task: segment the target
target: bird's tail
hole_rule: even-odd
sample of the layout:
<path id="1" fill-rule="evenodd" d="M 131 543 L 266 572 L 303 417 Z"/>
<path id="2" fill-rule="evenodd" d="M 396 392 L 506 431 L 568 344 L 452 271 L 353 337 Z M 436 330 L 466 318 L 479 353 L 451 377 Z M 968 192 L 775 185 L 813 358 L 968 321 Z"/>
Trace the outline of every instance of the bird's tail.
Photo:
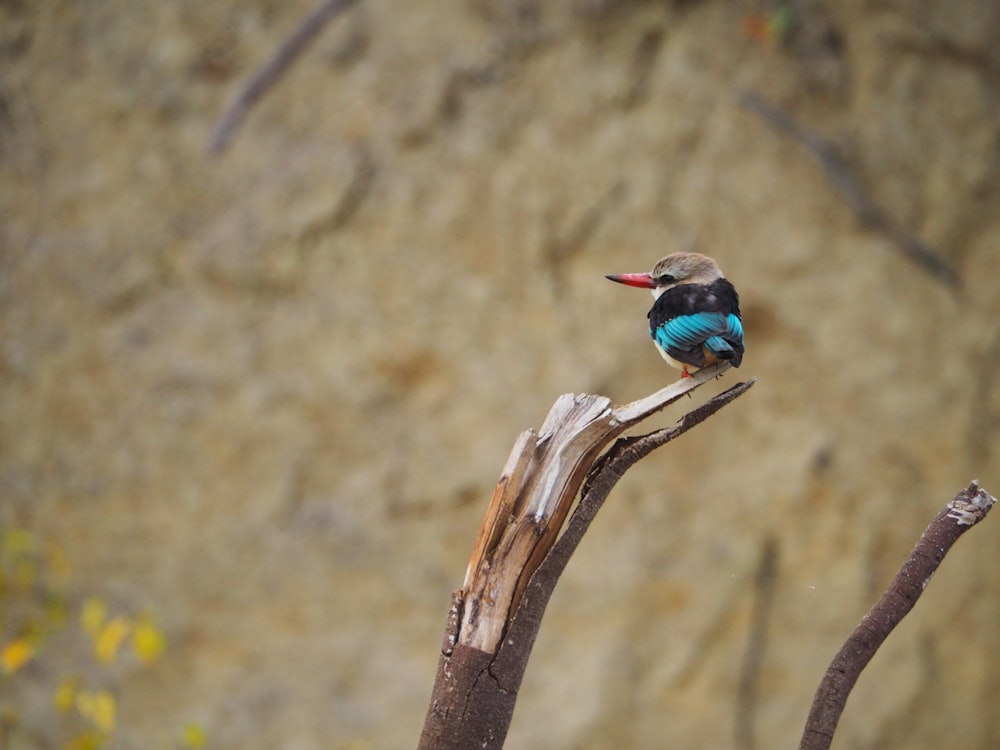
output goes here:
<path id="1" fill-rule="evenodd" d="M 739 367 L 741 363 L 743 354 L 743 348 L 739 343 L 735 343 L 728 341 L 720 336 L 712 336 L 704 342 L 705 349 L 717 359 L 731 361 L 734 367 Z"/>
<path id="2" fill-rule="evenodd" d="M 730 360 L 735 357 L 736 352 L 732 345 L 720 336 L 714 336 L 707 339 L 704 344 L 715 358 L 726 360 Z"/>

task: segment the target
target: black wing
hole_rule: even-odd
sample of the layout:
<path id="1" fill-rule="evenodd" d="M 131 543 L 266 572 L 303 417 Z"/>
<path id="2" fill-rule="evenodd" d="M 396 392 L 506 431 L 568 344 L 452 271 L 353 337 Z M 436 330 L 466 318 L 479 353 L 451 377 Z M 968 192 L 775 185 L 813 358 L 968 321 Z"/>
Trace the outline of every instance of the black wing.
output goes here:
<path id="1" fill-rule="evenodd" d="M 721 278 L 710 284 L 682 284 L 662 293 L 648 313 L 651 331 L 673 318 L 683 315 L 691 315 L 701 312 L 718 312 L 726 315 L 733 314 L 740 318 L 739 296 L 733 285 L 726 278 Z"/>

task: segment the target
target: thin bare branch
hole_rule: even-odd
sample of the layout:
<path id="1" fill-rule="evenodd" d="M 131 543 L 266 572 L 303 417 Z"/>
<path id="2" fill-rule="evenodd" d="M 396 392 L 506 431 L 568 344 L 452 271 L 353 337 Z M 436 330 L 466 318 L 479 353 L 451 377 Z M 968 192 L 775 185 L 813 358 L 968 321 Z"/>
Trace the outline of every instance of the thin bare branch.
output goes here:
<path id="1" fill-rule="evenodd" d="M 291 66 L 331 20 L 342 11 L 354 4 L 358 0 L 325 0 L 300 22 L 268 61 L 254 72 L 245 83 L 237 96 L 218 120 L 210 136 L 208 149 L 210 153 L 218 155 L 224 152 L 232 138 L 250 110 Z"/>
<path id="2" fill-rule="evenodd" d="M 745 90 L 739 93 L 738 100 L 743 107 L 755 114 L 776 131 L 791 138 L 819 162 L 830 184 L 847 202 L 862 223 L 886 235 L 903 255 L 948 287 L 957 288 L 962 284 L 959 275 L 952 263 L 905 228 L 877 203 L 852 170 L 847 160 L 834 142 L 805 127 L 789 114 L 753 91 Z"/>
<path id="3" fill-rule="evenodd" d="M 949 550 L 962 534 L 986 517 L 997 500 L 974 482 L 958 493 L 938 514 L 924 532 L 886 591 L 863 619 L 830 664 L 815 696 L 800 744 L 800 750 L 828 750 L 849 694 L 861 672 L 894 628 L 915 605 Z"/>
<path id="4" fill-rule="evenodd" d="M 607 498 L 610 492 L 627 470 L 653 451 L 678 437 L 699 424 L 750 389 L 756 382 L 755 377 L 747 381 L 738 383 L 687 413 L 675 425 L 642 436 L 620 438 L 602 461 L 602 466 L 588 483 L 587 491 L 545 563 L 548 567 L 546 573 L 557 579 L 591 523 Z M 663 390 L 648 399 L 642 399 L 618 410 L 622 413 L 634 413 L 641 409 L 653 411 L 652 405 Z M 550 584 L 554 588 L 555 580 Z"/>

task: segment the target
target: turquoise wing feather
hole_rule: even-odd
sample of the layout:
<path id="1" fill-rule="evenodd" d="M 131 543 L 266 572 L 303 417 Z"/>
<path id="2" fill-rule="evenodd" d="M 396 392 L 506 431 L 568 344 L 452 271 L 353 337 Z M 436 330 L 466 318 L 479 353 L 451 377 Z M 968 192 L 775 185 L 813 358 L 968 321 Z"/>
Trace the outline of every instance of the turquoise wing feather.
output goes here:
<path id="1" fill-rule="evenodd" d="M 742 344 L 743 332 L 740 320 L 735 314 L 725 314 L 718 312 L 702 312 L 679 316 L 665 322 L 651 332 L 656 343 L 665 350 L 686 351 L 704 344 L 715 354 L 734 351 L 734 344 Z"/>

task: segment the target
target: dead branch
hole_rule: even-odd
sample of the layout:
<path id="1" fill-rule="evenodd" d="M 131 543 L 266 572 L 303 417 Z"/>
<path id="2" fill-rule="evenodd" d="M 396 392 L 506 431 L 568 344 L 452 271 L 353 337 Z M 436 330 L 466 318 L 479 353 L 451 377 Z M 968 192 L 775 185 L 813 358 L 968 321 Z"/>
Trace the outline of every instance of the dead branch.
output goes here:
<path id="1" fill-rule="evenodd" d="M 819 162 L 829 183 L 847 202 L 863 224 L 882 233 L 890 239 L 901 253 L 939 281 L 952 288 L 957 288 L 962 284 L 959 275 L 952 263 L 905 228 L 877 203 L 852 170 L 846 158 L 834 142 L 805 127 L 789 114 L 753 91 L 745 90 L 738 94 L 738 102 L 779 133 L 788 136 Z"/>
<path id="2" fill-rule="evenodd" d="M 749 389 L 754 381 L 738 384 L 685 415 L 675 426 L 643 436 L 619 439 L 602 457 L 601 451 L 626 430 L 727 370 L 728 363 L 703 370 L 650 396 L 622 407 L 610 408 L 606 397 L 566 394 L 557 400 L 539 432 L 525 431 L 517 440 L 490 501 L 467 571 L 464 587 L 454 594 L 433 693 L 418 750 L 456 750 L 469 747 L 500 748 L 504 743 L 523 675 L 548 602 L 561 573 L 608 494 L 627 469 L 654 450 L 693 427 Z M 558 534 L 582 486 L 584 492 L 563 533 Z"/>
<path id="3" fill-rule="evenodd" d="M 924 532 L 886 591 L 863 619 L 830 664 L 816 693 L 800 745 L 800 750 L 828 750 L 848 696 L 861 672 L 891 632 L 913 607 L 951 547 L 966 531 L 986 517 L 996 500 L 974 481 L 969 486 L 958 493 L 938 514 Z"/>
<path id="4" fill-rule="evenodd" d="M 232 138 L 250 110 L 281 77 L 316 38 L 325 26 L 339 13 L 354 4 L 355 0 L 325 0 L 300 22 L 268 61 L 254 72 L 244 84 L 237 96 L 218 120 L 210 136 L 208 149 L 210 153 L 218 155 L 224 152 Z"/>

